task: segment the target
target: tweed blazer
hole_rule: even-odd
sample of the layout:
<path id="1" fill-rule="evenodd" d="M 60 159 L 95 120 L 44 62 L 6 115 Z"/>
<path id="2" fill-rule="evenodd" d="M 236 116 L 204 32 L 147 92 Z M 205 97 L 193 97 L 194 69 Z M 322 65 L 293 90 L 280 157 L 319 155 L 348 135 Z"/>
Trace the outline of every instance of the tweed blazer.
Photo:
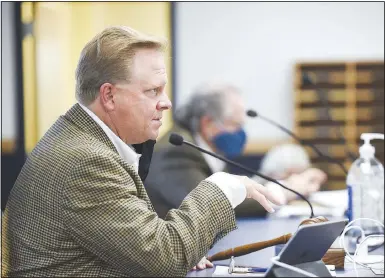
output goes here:
<path id="1" fill-rule="evenodd" d="M 207 252 L 216 241 L 235 228 L 235 215 L 230 203 L 222 191 L 213 183 L 203 181 L 187 196 L 178 209 L 171 210 L 164 219 L 159 218 L 154 210 L 141 180 L 133 166 L 128 164 L 120 157 L 112 143 L 104 132 L 79 105 L 75 104 L 67 113 L 59 118 L 43 137 L 29 156 L 10 194 L 4 216 L 2 241 L 3 245 L 3 276 L 44 276 L 97 277 L 118 276 L 184 276 Z"/>

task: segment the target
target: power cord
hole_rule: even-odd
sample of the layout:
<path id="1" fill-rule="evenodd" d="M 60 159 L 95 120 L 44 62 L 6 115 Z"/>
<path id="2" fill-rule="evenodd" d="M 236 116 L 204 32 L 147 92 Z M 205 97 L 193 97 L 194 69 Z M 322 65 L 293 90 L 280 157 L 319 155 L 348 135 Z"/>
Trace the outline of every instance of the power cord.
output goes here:
<path id="1" fill-rule="evenodd" d="M 384 241 L 381 242 L 377 244 L 372 244 L 369 246 L 368 247 L 368 251 L 369 253 L 374 251 L 383 246 L 384 245 Z M 379 232 L 381 233 L 369 233 L 364 234 L 367 236 L 374 235 L 384 235 L 384 232 Z M 358 245 L 364 239 L 361 239 L 361 236 L 359 236 L 356 241 L 356 245 Z M 349 253 L 352 255 L 354 255 L 354 252 Z"/>
<path id="2" fill-rule="evenodd" d="M 348 223 L 343 231 L 339 240 L 340 245 L 344 250 L 346 254 L 353 264 L 354 270 L 357 278 L 358 277 L 357 264 L 362 266 L 368 269 L 379 270 L 384 270 L 384 268 L 380 268 L 372 267 L 370 265 L 384 262 L 384 258 L 378 261 L 366 263 L 360 262 L 357 259 L 357 255 L 361 247 L 366 245 L 362 244 L 370 238 L 379 237 L 384 237 L 384 234 L 373 234 L 365 237 L 365 233 L 362 227 L 355 225 L 354 227 L 352 224 L 358 221 L 363 220 L 367 220 L 372 221 L 384 228 L 384 224 L 377 220 L 368 218 L 358 218 Z M 357 246 L 356 250 L 353 257 L 349 253 L 345 245 L 345 235 L 348 231 L 353 229 L 357 229 L 361 232 L 361 236 L 362 240 Z M 273 264 L 290 270 L 307 277 L 319 277 L 311 273 L 300 268 L 278 261 L 280 256 L 275 256 L 271 260 Z"/>
<path id="3" fill-rule="evenodd" d="M 357 277 L 358 277 L 357 266 L 356 257 L 361 246 L 363 246 L 363 244 L 368 238 L 377 237 L 384 237 L 384 235 L 370 235 L 366 237 L 365 237 L 363 241 L 358 245 L 354 255 L 353 258 L 353 264 L 356 276 Z M 366 263 L 367 265 L 379 263 L 384 262 L 384 259 L 380 260 L 382 261 L 367 263 Z M 382 268 L 368 267 L 368 268 L 376 270 L 384 270 L 384 268 Z"/>
<path id="4" fill-rule="evenodd" d="M 364 268 L 378 270 L 384 270 L 384 268 L 379 268 L 371 267 L 370 265 L 384 262 L 384 259 L 378 261 L 367 263 L 363 262 L 359 262 L 357 259 L 357 255 L 359 250 L 362 246 L 366 246 L 362 244 L 369 238 L 378 237 L 384 237 L 384 235 L 382 234 L 373 235 L 365 236 L 365 233 L 361 226 L 353 225 L 352 224 L 358 221 L 365 220 L 371 221 L 375 223 L 384 228 L 384 224 L 377 220 L 368 218 L 358 218 L 348 223 L 343 231 L 339 240 L 340 245 L 344 250 L 347 256 L 347 259 L 351 262 L 353 262 L 354 269 L 356 274 L 356 277 L 358 277 L 357 266 L 357 264 L 363 266 Z M 353 229 L 357 229 L 361 232 L 361 236 L 362 240 L 357 246 L 356 250 L 353 257 L 350 254 L 350 253 L 345 244 L 345 235 L 348 231 Z"/>

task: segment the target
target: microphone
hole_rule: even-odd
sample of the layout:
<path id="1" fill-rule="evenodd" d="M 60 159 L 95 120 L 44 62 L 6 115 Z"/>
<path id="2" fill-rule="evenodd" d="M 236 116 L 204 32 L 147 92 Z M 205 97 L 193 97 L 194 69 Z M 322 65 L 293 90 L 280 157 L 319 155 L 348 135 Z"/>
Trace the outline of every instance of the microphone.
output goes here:
<path id="1" fill-rule="evenodd" d="M 171 133 L 170 138 L 169 136 L 169 141 L 172 145 L 179 146 L 183 145 L 184 144 L 196 149 L 200 151 L 230 164 L 246 171 L 252 174 L 256 175 L 279 185 L 285 189 L 295 194 L 305 201 L 306 201 L 309 206 L 311 211 L 310 218 L 313 218 L 314 216 L 313 208 L 311 204 L 307 199 L 307 198 L 298 192 L 285 186 L 276 180 L 266 176 L 252 169 L 219 155 L 204 149 L 190 142 L 184 140 L 184 138 L 180 135 L 176 133 Z"/>
<path id="2" fill-rule="evenodd" d="M 253 110 L 249 110 L 245 113 L 250 117 L 254 117 L 252 118 L 258 117 L 271 124 L 277 127 L 289 135 L 303 145 L 307 145 L 313 149 L 318 155 L 319 157 L 323 157 L 327 159 L 330 162 L 339 165 L 346 175 L 348 174 L 347 170 L 344 165 L 340 162 L 329 156 L 324 155 L 314 144 L 308 143 L 303 140 L 296 135 L 292 132 L 279 124 L 270 119 L 267 118 L 257 113 L 257 112 Z"/>

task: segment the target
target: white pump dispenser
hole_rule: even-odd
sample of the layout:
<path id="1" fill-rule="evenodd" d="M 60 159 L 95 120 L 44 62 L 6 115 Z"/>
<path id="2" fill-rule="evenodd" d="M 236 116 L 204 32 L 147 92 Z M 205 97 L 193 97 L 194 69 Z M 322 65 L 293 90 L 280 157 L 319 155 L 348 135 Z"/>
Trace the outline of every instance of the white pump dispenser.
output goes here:
<path id="1" fill-rule="evenodd" d="M 375 139 L 380 139 L 384 140 L 384 134 L 376 133 L 365 133 L 361 134 L 361 140 L 364 140 L 364 143 L 359 149 L 360 156 L 365 159 L 375 158 L 374 157 L 375 153 L 375 149 L 373 145 L 370 144 L 370 140 Z"/>
<path id="2" fill-rule="evenodd" d="M 370 144 L 370 140 L 376 139 L 380 139 L 384 140 L 384 134 L 376 133 L 362 133 L 361 138 L 365 143 L 359 148 L 360 156 L 350 167 L 347 177 L 347 184 L 349 197 L 348 212 L 349 221 L 352 221 L 353 219 L 365 217 L 375 219 L 383 223 L 384 221 L 383 199 L 384 193 L 384 168 L 380 161 L 375 158 L 375 148 Z"/>
<path id="3" fill-rule="evenodd" d="M 372 169 L 373 163 L 374 158 L 375 160 L 375 150 L 374 146 L 370 144 L 370 140 L 375 139 L 380 139 L 384 140 L 384 134 L 376 133 L 365 133 L 361 134 L 361 140 L 364 140 L 364 144 L 359 148 L 360 158 L 364 160 L 362 162 L 360 165 L 361 171 L 365 174 L 370 174 Z"/>
<path id="4" fill-rule="evenodd" d="M 384 223 L 384 168 L 380 161 L 375 158 L 375 147 L 369 142 L 374 139 L 380 139 L 384 140 L 384 134 L 376 133 L 363 133 L 360 138 L 365 142 L 359 149 L 360 156 L 350 167 L 347 178 L 348 198 L 349 202 L 348 207 L 348 217 L 350 221 L 357 219 L 372 219 L 378 221 L 378 223 Z M 384 233 L 383 226 L 377 225 L 372 221 L 360 220 L 356 223 L 358 223 L 363 232 L 361 242 L 370 235 Z M 365 242 L 360 250 L 359 258 L 361 262 L 371 262 L 374 258 L 368 255 L 368 247 L 374 247 L 382 243 L 376 238 L 371 238 Z M 354 232 L 351 239 L 355 244 L 358 235 Z M 379 240 L 383 242 L 383 238 Z"/>

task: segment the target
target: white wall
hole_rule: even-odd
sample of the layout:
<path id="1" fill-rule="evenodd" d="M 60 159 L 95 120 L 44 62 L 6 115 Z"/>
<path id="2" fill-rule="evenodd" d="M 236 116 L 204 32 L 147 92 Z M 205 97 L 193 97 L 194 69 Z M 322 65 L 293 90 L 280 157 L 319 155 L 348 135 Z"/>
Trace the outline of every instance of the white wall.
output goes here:
<path id="1" fill-rule="evenodd" d="M 16 85 L 15 76 L 15 54 L 13 38 L 14 30 L 13 15 L 14 3 L 6 2 L 1 4 L 2 8 L 1 23 L 1 49 L 2 53 L 1 62 L 1 95 L 2 93 L 1 102 L 1 112 L 2 134 L 2 139 L 9 140 L 16 139 L 17 132 L 16 119 L 16 90 L 15 83 Z"/>
<path id="2" fill-rule="evenodd" d="M 293 76 L 296 61 L 335 60 L 361 60 L 384 59 L 384 4 L 380 2 L 374 3 L 334 3 L 330 2 L 322 3 L 309 2 L 295 3 L 250 3 L 200 3 L 182 2 L 176 4 L 176 53 L 174 58 L 176 63 L 175 73 L 176 83 L 176 107 L 183 103 L 196 85 L 212 78 L 232 82 L 242 89 L 249 108 L 253 108 L 265 116 L 269 117 L 291 129 L 294 127 Z M 249 134 L 253 139 L 273 139 L 278 140 L 287 138 L 282 132 L 260 121 L 254 121 L 250 119 L 246 127 Z"/>

